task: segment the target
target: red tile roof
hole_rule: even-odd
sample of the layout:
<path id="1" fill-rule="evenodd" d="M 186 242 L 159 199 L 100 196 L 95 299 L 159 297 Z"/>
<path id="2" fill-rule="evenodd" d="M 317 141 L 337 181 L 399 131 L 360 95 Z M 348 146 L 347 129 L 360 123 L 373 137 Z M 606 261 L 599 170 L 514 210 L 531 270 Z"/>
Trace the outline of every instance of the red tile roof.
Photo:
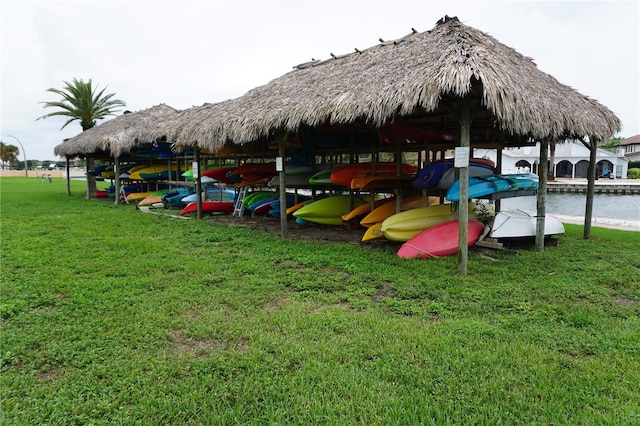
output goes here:
<path id="1" fill-rule="evenodd" d="M 625 139 L 621 141 L 620 145 L 625 146 L 625 145 L 629 145 L 640 144 L 640 134 Z"/>

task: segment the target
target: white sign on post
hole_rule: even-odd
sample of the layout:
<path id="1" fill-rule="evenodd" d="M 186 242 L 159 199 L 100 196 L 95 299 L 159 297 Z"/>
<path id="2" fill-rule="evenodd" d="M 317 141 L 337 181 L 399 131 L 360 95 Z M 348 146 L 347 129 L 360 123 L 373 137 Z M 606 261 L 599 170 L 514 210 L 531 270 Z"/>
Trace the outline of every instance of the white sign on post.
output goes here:
<path id="1" fill-rule="evenodd" d="M 198 166 L 199 166 L 198 162 L 194 162 L 196 161 L 192 162 L 192 166 L 193 178 L 196 179 L 198 178 L 199 174 L 199 170 Z"/>
<path id="2" fill-rule="evenodd" d="M 454 167 L 458 168 L 467 167 L 469 166 L 470 148 L 468 147 L 455 147 Z"/>
<path id="3" fill-rule="evenodd" d="M 277 172 L 281 172 L 284 171 L 283 162 L 283 157 L 276 157 L 276 170 Z"/>

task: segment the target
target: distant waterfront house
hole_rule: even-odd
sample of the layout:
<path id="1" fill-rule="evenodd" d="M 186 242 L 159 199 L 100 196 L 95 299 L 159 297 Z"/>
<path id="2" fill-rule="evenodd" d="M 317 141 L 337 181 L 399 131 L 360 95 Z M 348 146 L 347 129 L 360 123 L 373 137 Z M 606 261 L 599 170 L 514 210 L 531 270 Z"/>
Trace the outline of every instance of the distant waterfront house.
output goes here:
<path id="1" fill-rule="evenodd" d="M 631 162 L 640 161 L 640 135 L 636 135 L 629 138 L 625 139 L 621 141 L 620 146 L 624 148 L 624 153 L 625 157 Z"/>
<path id="2" fill-rule="evenodd" d="M 590 153 L 589 149 L 580 142 L 572 141 L 556 144 L 554 162 L 550 167 L 554 168 L 556 177 L 563 178 L 587 178 Z M 530 172 L 538 173 L 540 153 L 540 145 L 533 146 L 516 148 L 505 148 L 502 152 L 502 173 Z M 595 176 L 602 176 L 604 169 L 612 171 L 616 179 L 626 178 L 629 160 L 620 147 L 616 153 L 603 149 L 598 149 L 596 157 L 597 167 Z M 474 156 L 489 158 L 495 162 L 497 161 L 497 154 L 495 150 L 476 150 Z M 640 141 L 637 148 L 640 156 Z"/>

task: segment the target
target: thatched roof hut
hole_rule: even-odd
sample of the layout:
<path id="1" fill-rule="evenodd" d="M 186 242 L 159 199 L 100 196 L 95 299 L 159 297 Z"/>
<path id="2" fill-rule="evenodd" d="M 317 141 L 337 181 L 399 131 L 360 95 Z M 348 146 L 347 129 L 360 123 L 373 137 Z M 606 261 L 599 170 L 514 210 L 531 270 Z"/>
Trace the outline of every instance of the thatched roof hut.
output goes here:
<path id="1" fill-rule="evenodd" d="M 93 154 L 97 152 L 106 152 L 113 156 L 118 156 L 131 150 L 142 144 L 151 142 L 155 139 L 145 139 L 144 135 L 149 129 L 154 128 L 177 114 L 177 110 L 165 104 L 161 104 L 136 112 L 123 114 L 87 130 L 65 141 L 54 148 L 54 153 L 59 156 L 71 156 Z"/>
<path id="2" fill-rule="evenodd" d="M 472 132 L 480 132 L 483 138 L 505 139 L 511 136 L 558 139 L 587 136 L 603 140 L 618 132 L 622 123 L 609 109 L 538 69 L 533 61 L 486 34 L 462 23 L 456 18 L 445 17 L 432 30 L 420 33 L 415 31 L 400 39 L 383 42 L 373 47 L 322 61 L 299 65 L 292 71 L 235 99 L 217 104 L 203 106 L 184 113 L 172 129 L 163 128 L 169 139 L 185 145 L 197 143 L 200 147 L 214 149 L 227 142 L 244 143 L 267 137 L 278 131 L 297 131 L 302 123 L 312 126 L 360 123 L 375 129 L 399 117 L 422 118 L 420 124 L 456 130 L 456 121 L 451 116 L 451 103 L 466 97 L 472 101 Z"/>
<path id="3" fill-rule="evenodd" d="M 174 115 L 158 123 L 154 126 L 147 127 L 139 137 L 146 139 L 153 140 L 164 137 L 169 141 L 176 142 L 183 146 L 193 146 L 193 140 L 190 136 L 193 128 L 205 124 L 205 120 L 211 122 L 210 117 L 215 117 L 215 113 L 209 112 L 215 108 L 222 110 L 221 104 L 216 104 L 206 103 L 201 106 L 197 106 L 180 111 Z"/>

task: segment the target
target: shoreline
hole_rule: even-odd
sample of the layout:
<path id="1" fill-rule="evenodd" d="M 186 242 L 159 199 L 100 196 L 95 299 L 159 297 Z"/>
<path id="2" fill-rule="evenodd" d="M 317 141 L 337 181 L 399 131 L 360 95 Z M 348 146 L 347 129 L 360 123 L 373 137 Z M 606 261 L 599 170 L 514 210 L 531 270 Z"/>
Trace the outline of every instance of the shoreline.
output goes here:
<path id="1" fill-rule="evenodd" d="M 594 181 L 594 193 L 599 194 L 628 195 L 640 195 L 640 179 L 617 179 L 601 178 Z M 567 178 L 559 178 L 547 182 L 547 189 L 548 193 L 565 193 L 586 194 L 589 182 L 585 179 Z"/>
<path id="2" fill-rule="evenodd" d="M 628 231 L 640 232 L 640 219 L 619 219 L 603 217 L 592 217 L 591 223 L 592 227 L 598 227 Z M 563 223 L 582 225 L 584 225 L 584 216 L 577 216 L 557 214 L 546 214 L 559 220 Z"/>

